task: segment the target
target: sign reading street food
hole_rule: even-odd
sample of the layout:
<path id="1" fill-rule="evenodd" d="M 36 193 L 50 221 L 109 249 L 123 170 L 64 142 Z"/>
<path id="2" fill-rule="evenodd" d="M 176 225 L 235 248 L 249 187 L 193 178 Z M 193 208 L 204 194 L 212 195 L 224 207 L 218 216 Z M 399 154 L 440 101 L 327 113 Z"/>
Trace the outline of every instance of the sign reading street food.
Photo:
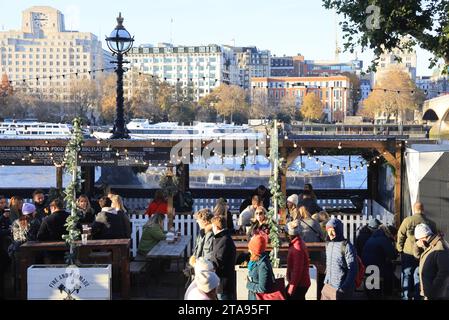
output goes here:
<path id="1" fill-rule="evenodd" d="M 82 147 L 79 157 L 79 165 L 84 166 L 141 166 L 156 165 L 160 163 L 167 163 L 170 159 L 170 148 L 142 148 L 114 149 L 107 147 Z M 0 165 L 33 166 L 50 166 L 61 164 L 64 160 L 65 146 L 0 146 Z"/>

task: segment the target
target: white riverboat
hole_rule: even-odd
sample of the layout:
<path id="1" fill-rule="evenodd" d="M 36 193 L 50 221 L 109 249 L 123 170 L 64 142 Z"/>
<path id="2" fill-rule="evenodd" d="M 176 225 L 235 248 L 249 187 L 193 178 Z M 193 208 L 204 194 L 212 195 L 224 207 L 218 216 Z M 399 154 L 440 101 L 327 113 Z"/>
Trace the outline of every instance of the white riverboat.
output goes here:
<path id="1" fill-rule="evenodd" d="M 132 139 L 144 139 L 173 140 L 192 139 L 190 140 L 201 139 L 217 139 L 230 140 L 261 139 L 265 133 L 256 130 L 250 126 L 246 125 L 238 125 L 218 123 L 213 123 L 199 122 L 193 125 L 179 125 L 175 122 L 165 122 L 152 124 L 146 119 L 134 119 L 127 124 L 127 128 Z M 107 139 L 111 136 L 111 132 L 101 132 L 97 131 L 92 134 L 99 139 Z"/>
<path id="2" fill-rule="evenodd" d="M 71 125 L 67 124 L 38 122 L 37 120 L 32 119 L 30 120 L 6 120 L 0 123 L 0 139 L 69 139 L 71 135 Z"/>

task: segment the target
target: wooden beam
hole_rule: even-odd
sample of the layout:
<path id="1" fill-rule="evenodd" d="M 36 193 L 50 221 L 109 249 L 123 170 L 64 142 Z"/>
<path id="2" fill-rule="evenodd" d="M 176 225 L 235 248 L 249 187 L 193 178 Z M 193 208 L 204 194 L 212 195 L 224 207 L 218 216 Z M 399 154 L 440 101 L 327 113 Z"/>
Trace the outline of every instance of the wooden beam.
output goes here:
<path id="1" fill-rule="evenodd" d="M 394 154 L 390 153 L 389 151 L 384 148 L 379 148 L 377 150 L 384 159 L 394 167 L 400 167 L 400 163 Z"/>
<path id="2" fill-rule="evenodd" d="M 61 191 L 62 191 L 63 187 L 63 167 L 56 167 L 56 188 Z"/>

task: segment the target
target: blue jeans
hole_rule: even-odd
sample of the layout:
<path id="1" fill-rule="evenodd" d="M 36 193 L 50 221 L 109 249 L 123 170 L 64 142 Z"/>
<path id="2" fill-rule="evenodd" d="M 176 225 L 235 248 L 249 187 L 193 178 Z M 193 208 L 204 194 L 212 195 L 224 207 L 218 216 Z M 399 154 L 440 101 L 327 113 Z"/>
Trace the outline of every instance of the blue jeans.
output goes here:
<path id="1" fill-rule="evenodd" d="M 402 271 L 401 276 L 402 296 L 402 300 L 421 300 L 420 292 L 419 273 L 419 261 L 412 255 L 402 253 L 401 258 Z"/>

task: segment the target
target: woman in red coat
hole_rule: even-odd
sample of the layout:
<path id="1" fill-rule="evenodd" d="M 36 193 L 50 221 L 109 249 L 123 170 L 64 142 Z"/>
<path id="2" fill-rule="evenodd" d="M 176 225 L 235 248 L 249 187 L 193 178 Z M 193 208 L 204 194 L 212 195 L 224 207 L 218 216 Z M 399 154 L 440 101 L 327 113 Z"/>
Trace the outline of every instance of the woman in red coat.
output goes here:
<path id="1" fill-rule="evenodd" d="M 145 212 L 145 216 L 146 215 L 150 216 L 157 213 L 166 215 L 168 211 L 168 204 L 161 190 L 157 190 L 155 193 L 155 197 L 154 197 L 153 201 L 151 201 L 148 207 Z"/>
<path id="2" fill-rule="evenodd" d="M 297 219 L 287 224 L 290 243 L 287 259 L 287 272 L 286 277 L 288 282 L 287 293 L 288 300 L 305 300 L 305 296 L 310 286 L 309 265 L 309 255 L 305 243 L 300 237 L 301 228 Z"/>

